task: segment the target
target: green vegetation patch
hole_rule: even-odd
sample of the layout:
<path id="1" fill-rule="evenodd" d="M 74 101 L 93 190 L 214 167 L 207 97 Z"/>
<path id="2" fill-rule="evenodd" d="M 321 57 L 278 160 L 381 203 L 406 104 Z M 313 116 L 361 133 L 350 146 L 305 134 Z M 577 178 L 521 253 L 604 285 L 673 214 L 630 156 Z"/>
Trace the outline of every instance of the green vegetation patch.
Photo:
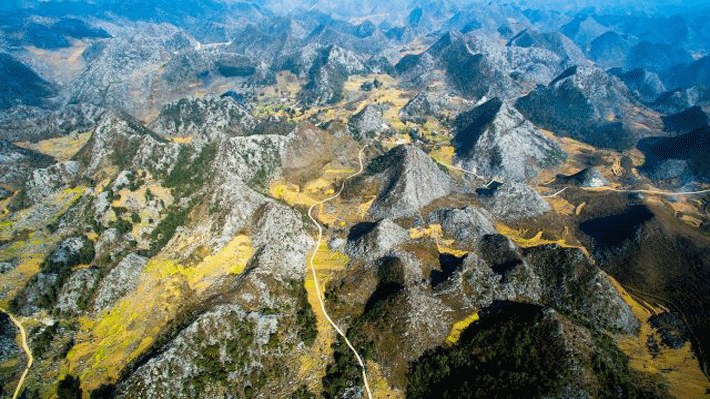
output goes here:
<path id="1" fill-rule="evenodd" d="M 308 300 L 308 294 L 304 286 L 304 281 L 291 281 L 291 289 L 296 291 L 294 292 L 298 302 L 298 309 L 296 313 L 296 322 L 298 326 L 298 338 L 308 346 L 313 345 L 317 336 L 317 321 L 316 316 Z"/>
<path id="2" fill-rule="evenodd" d="M 188 206 L 184 207 L 177 205 L 172 205 L 165 218 L 160 221 L 151 234 L 151 243 L 150 250 L 151 254 L 157 254 L 170 240 L 174 235 L 178 227 L 183 226 L 195 202 L 191 202 Z"/>
<path id="3" fill-rule="evenodd" d="M 195 155 L 194 150 L 187 146 L 181 147 L 175 166 L 164 179 L 164 185 L 172 190 L 173 197 L 179 198 L 188 196 L 196 191 L 204 185 L 211 173 L 212 168 L 211 163 L 215 157 L 217 150 L 216 144 L 212 143 L 202 148 L 199 154 Z"/>
<path id="4" fill-rule="evenodd" d="M 497 302 L 482 313 L 481 319 L 470 326 L 463 332 L 460 340 L 455 346 L 442 346 L 428 351 L 417 360 L 410 364 L 407 388 L 407 398 L 484 398 L 488 397 L 517 398 L 559 397 L 567 386 L 584 390 L 592 397 L 663 398 L 668 396 L 665 388 L 640 373 L 630 369 L 628 357 L 620 351 L 609 336 L 596 330 L 591 331 L 592 342 L 585 345 L 590 357 L 583 355 L 576 357 L 568 351 L 570 343 L 564 333 L 563 318 L 551 315 L 548 309 L 538 305 L 506 302 Z M 572 371 L 575 362 L 594 377 L 590 380 L 582 381 Z"/>

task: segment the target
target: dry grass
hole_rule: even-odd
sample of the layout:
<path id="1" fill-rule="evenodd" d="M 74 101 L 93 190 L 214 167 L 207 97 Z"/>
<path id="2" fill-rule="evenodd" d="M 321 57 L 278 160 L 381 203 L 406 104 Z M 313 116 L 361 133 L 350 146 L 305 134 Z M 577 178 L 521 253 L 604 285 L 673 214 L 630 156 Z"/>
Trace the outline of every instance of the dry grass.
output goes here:
<path id="1" fill-rule="evenodd" d="M 155 337 L 176 314 L 185 292 L 186 276 L 177 275 L 166 278 L 156 278 L 156 272 L 144 273 L 136 290 L 118 301 L 115 305 L 103 312 L 95 318 L 87 317 L 80 318 L 81 330 L 75 337 L 76 343 L 67 356 L 72 372 L 80 377 L 85 391 L 97 388 L 100 384 L 116 380 L 121 369 L 126 364 L 148 348 Z M 162 266 L 161 262 L 154 261 L 147 267 L 155 269 Z"/>
<path id="2" fill-rule="evenodd" d="M 454 323 L 450 335 L 446 338 L 447 342 L 453 344 L 457 343 L 460 338 L 462 332 L 469 326 L 474 322 L 480 319 L 478 313 L 475 313 L 470 316 L 464 319 Z"/>
<path id="3" fill-rule="evenodd" d="M 405 398 L 405 393 L 401 390 L 393 388 L 389 385 L 381 367 L 379 364 L 372 361 L 367 361 L 368 374 L 368 378 L 373 396 L 373 398 L 401 399 Z"/>
<path id="4" fill-rule="evenodd" d="M 602 164 L 596 167 L 604 177 L 609 181 L 611 186 L 616 188 L 620 188 L 619 179 L 623 171 L 620 166 L 622 158 L 626 156 L 631 159 L 634 167 L 638 167 L 644 163 L 644 157 L 642 153 L 635 149 L 620 152 L 606 149 L 599 149 L 595 147 L 570 138 L 557 136 L 553 133 L 546 130 L 541 130 L 545 135 L 557 143 L 568 155 L 568 161 L 555 168 L 549 169 L 542 171 L 532 183 L 534 185 L 541 185 L 550 181 L 558 174 L 570 175 L 578 172 L 582 169 L 587 167 L 584 160 L 591 156 L 597 158 Z M 634 168 L 633 173 L 638 177 L 638 172 Z"/>
<path id="5" fill-rule="evenodd" d="M 668 384 L 670 393 L 677 398 L 694 398 L 705 397 L 710 384 L 700 369 L 697 360 L 693 355 L 689 343 L 682 348 L 677 350 L 670 349 L 662 346 L 659 355 L 654 358 L 648 350 L 646 343 L 649 336 L 654 335 L 660 343 L 657 332 L 647 322 L 652 315 L 666 311 L 646 303 L 641 304 L 636 300 L 617 282 L 613 278 L 608 277 L 617 290 L 632 310 L 634 314 L 641 322 L 641 330 L 638 336 L 630 335 L 621 335 L 617 337 L 617 342 L 621 350 L 630 357 L 632 369 L 660 376 Z"/>
<path id="6" fill-rule="evenodd" d="M 34 274 L 38 272 L 41 264 L 59 242 L 59 237 L 48 232 L 44 227 L 54 222 L 83 194 L 86 188 L 82 187 L 72 188 L 53 194 L 46 202 L 50 206 L 39 204 L 6 217 L 0 221 L 0 240 L 10 241 L 0 249 L 0 259 L 5 260 L 19 259 L 18 266 L 14 269 L 4 274 L 0 282 L 0 306 L 7 307 L 9 302 Z"/>
<path id="7" fill-rule="evenodd" d="M 237 235 L 222 249 L 214 255 L 207 256 L 195 266 L 185 267 L 167 258 L 158 257 L 150 260 L 143 272 L 137 288 L 122 298 L 117 303 L 94 318 L 80 318 L 81 329 L 76 338 L 77 343 L 67 356 L 70 363 L 70 370 L 81 377 L 83 387 L 94 389 L 103 383 L 115 380 L 123 366 L 147 349 L 154 339 L 170 320 L 174 318 L 184 297 L 189 294 L 202 292 L 223 276 L 242 272 L 254 253 L 249 236 Z"/>
<path id="8" fill-rule="evenodd" d="M 553 236 L 553 238 L 545 238 L 546 235 L 552 235 L 549 232 L 541 231 L 536 232 L 525 229 L 516 229 L 499 222 L 495 225 L 497 231 L 508 238 L 519 246 L 525 248 L 533 247 L 543 245 L 555 244 L 567 248 L 576 248 L 580 249 L 589 257 L 588 250 L 583 246 L 576 243 L 576 239 L 574 239 L 568 228 L 565 228 L 563 236 Z"/>
<path id="9" fill-rule="evenodd" d="M 468 251 L 459 250 L 454 248 L 455 240 L 444 238 L 442 228 L 440 224 L 431 224 L 426 227 L 416 227 L 409 230 L 410 239 L 418 239 L 426 237 L 429 237 L 434 239 L 437 245 L 437 249 L 440 254 L 449 254 L 457 257 L 461 257 L 467 255 Z"/>
<path id="10" fill-rule="evenodd" d="M 34 58 L 42 60 L 52 66 L 48 69 L 53 79 L 61 83 L 68 83 L 78 75 L 84 68 L 83 60 L 81 56 L 87 46 L 86 42 L 79 40 L 72 40 L 72 46 L 68 48 L 63 48 L 52 50 L 41 49 L 33 46 L 26 46 L 25 50 L 32 54 Z"/>
<path id="11" fill-rule="evenodd" d="M 35 143 L 29 142 L 19 142 L 15 143 L 17 146 L 39 152 L 51 156 L 59 162 L 68 161 L 86 144 L 91 136 L 90 132 L 85 133 L 81 133 L 55 138 L 40 141 Z"/>

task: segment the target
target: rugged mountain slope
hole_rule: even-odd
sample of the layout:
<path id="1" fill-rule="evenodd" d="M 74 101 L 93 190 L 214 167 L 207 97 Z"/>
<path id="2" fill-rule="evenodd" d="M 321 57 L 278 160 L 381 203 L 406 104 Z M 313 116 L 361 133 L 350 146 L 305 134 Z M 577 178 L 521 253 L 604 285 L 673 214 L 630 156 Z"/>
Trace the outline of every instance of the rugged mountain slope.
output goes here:
<path id="1" fill-rule="evenodd" d="M 552 167 L 564 161 L 565 155 L 561 149 L 528 121 L 513 107 L 506 102 L 495 98 L 457 117 L 456 122 L 458 129 L 453 142 L 456 149 L 456 157 L 464 169 L 470 170 L 487 179 L 523 181 L 535 177 L 540 170 Z"/>
<path id="2" fill-rule="evenodd" d="M 395 218 L 413 215 L 420 208 L 439 198 L 447 195 L 451 189 L 451 182 L 449 176 L 437 166 L 435 162 L 419 149 L 409 146 L 398 146 L 380 157 L 373 160 L 368 167 L 368 174 L 374 175 L 376 179 L 381 180 L 381 187 L 377 197 L 370 207 L 368 213 L 377 218 Z"/>
<path id="3" fill-rule="evenodd" d="M 688 133 L 708 125 L 709 123 L 708 115 L 699 106 L 695 106 L 683 111 L 675 114 L 662 117 L 662 119 L 664 126 L 664 131 L 670 132 L 676 134 Z"/>
<path id="4" fill-rule="evenodd" d="M 707 196 L 658 194 L 654 186 L 704 189 L 702 150 L 708 147 L 701 128 L 708 95 L 698 86 L 664 94 L 655 72 L 614 70 L 607 73 L 589 64 L 583 53 L 626 66 L 629 48 L 641 42 L 662 43 L 642 62 L 657 63 L 678 52 L 705 54 L 702 38 L 709 25 L 702 18 L 654 16 L 601 14 L 605 7 L 577 12 L 576 6 L 493 4 L 460 4 L 445 0 L 385 3 L 369 1 L 336 8 L 336 3 L 202 1 L 187 5 L 161 0 L 87 3 L 25 0 L 34 9 L 0 14 L 0 50 L 56 81 L 57 101 L 12 106 L 0 116 L 0 137 L 22 143 L 0 143 L 0 307 L 22 317 L 34 361 L 23 386 L 22 397 L 364 397 L 363 376 L 352 351 L 330 326 L 329 317 L 343 330 L 364 362 L 373 397 L 511 396 L 570 397 L 637 397 L 700 396 L 708 386 L 694 358 L 705 359 L 707 254 L 708 204 Z M 13 390 L 26 364 L 13 327 L 0 315 L 0 397 Z M 652 100 L 664 119 L 640 105 Z M 485 179 L 476 179 L 449 164 L 472 170 Z M 640 188 L 644 194 L 612 192 Z"/>
<path id="5" fill-rule="evenodd" d="M 37 152 L 18 147 L 7 141 L 0 140 L 0 170 L 2 176 L 0 182 L 7 188 L 15 190 L 22 186 L 29 176 L 35 169 L 49 166 L 55 162 L 53 158 Z"/>
<path id="6" fill-rule="evenodd" d="M 661 95 L 651 106 L 658 111 L 669 114 L 676 114 L 694 106 L 699 106 L 707 108 L 710 104 L 710 88 L 704 87 L 693 87 L 686 89 L 680 89 L 667 92 Z"/>
<path id="7" fill-rule="evenodd" d="M 710 57 L 704 57 L 692 62 L 690 59 L 683 59 L 678 62 L 664 74 L 664 78 L 667 86 L 671 89 L 683 89 L 696 86 L 710 86 Z"/>
<path id="8" fill-rule="evenodd" d="M 599 23 L 593 16 L 584 13 L 580 13 L 571 21 L 560 28 L 560 32 L 562 33 L 571 39 L 583 50 L 587 50 L 592 41 L 610 30 L 609 28 Z"/>
<path id="9" fill-rule="evenodd" d="M 89 103 L 94 105 L 121 109 L 139 117 L 149 114 L 155 100 L 145 90 L 146 85 L 151 86 L 153 77 L 152 70 L 169 59 L 169 54 L 166 44 L 171 40 L 177 29 L 168 25 L 155 30 L 147 27 L 127 31 L 122 37 L 109 40 L 96 58 L 69 84 L 67 89 L 63 94 L 67 102 Z"/>
<path id="10" fill-rule="evenodd" d="M 239 104 L 232 98 L 228 96 L 218 98 L 210 95 L 204 98 L 186 98 L 165 105 L 158 116 L 149 126 L 154 132 L 165 137 L 190 137 L 198 147 L 206 144 L 233 136 L 248 134 L 256 123 L 253 117 Z"/>
<path id="11" fill-rule="evenodd" d="M 707 236 L 677 219 L 665 208 L 643 203 L 637 198 L 614 193 L 602 193 L 588 199 L 590 206 L 578 217 L 579 228 L 583 234 L 580 239 L 592 250 L 593 257 L 599 266 L 620 282 L 645 298 L 652 296 L 672 307 L 672 312 L 681 314 L 687 329 L 693 330 L 681 335 L 693 343 L 695 354 L 703 366 L 707 368 L 707 328 L 704 321 L 707 317 L 708 307 L 704 293 L 707 289 L 704 280 L 708 273 L 707 255 L 708 247 Z"/>
<path id="12" fill-rule="evenodd" d="M 710 162 L 706 154 L 706 149 L 710 142 L 710 128 L 705 126 L 691 132 L 675 137 L 651 137 L 640 141 L 638 147 L 645 155 L 645 163 L 641 169 L 647 173 L 655 180 L 675 186 L 681 186 L 691 181 L 699 181 L 706 182 L 710 181 Z"/>
<path id="13" fill-rule="evenodd" d="M 395 67 L 399 77 L 416 87 L 422 87 L 441 78 L 436 69 L 443 70 L 444 75 L 452 90 L 470 99 L 480 99 L 487 95 L 508 98 L 518 94 L 521 86 L 547 82 L 565 68 L 569 60 L 547 49 L 532 47 L 521 47 L 515 46 L 501 47 L 493 41 L 483 38 L 474 39 L 469 35 L 463 36 L 457 32 L 453 31 L 446 34 L 436 43 L 423 53 L 415 55 L 407 55 L 400 60 Z"/>
<path id="14" fill-rule="evenodd" d="M 636 96 L 645 103 L 652 103 L 662 94 L 667 91 L 658 75 L 643 68 L 638 68 L 625 73 L 621 73 L 617 75 Z"/>
<path id="15" fill-rule="evenodd" d="M 693 58 L 687 52 L 672 45 L 646 42 L 642 42 L 630 49 L 627 59 L 626 69 L 643 68 L 658 72 L 664 71 L 678 64 L 690 62 Z"/>
<path id="16" fill-rule="evenodd" d="M 37 141 L 57 137 L 65 136 L 75 133 L 91 132 L 106 110 L 90 104 L 71 104 L 54 111 L 46 110 L 35 107 L 26 107 L 22 106 L 14 107 L 0 114 L 0 137 L 5 140 L 12 141 Z"/>
<path id="17" fill-rule="evenodd" d="M 581 50 L 568 38 L 562 34 L 557 32 L 539 32 L 528 28 L 521 31 L 508 41 L 508 46 L 526 47 L 535 47 L 549 50 L 558 55 L 563 60 L 568 60 L 569 63 L 577 65 L 587 63 L 587 59 Z"/>
<path id="18" fill-rule="evenodd" d="M 0 53 L 0 74 L 4 83 L 0 91 L 0 110 L 4 110 L 10 108 L 15 105 L 28 105 L 37 106 L 46 105 L 46 100 L 50 97 L 57 95 L 57 89 L 50 83 L 44 80 L 28 66 L 15 59 L 11 56 L 4 53 Z"/>
<path id="19" fill-rule="evenodd" d="M 517 100 L 516 107 L 521 113 L 535 124 L 559 134 L 567 136 L 601 147 L 620 149 L 632 147 L 645 132 L 632 123 L 631 119 L 634 105 L 631 101 L 627 89 L 614 77 L 610 76 L 600 69 L 589 66 L 571 67 L 556 78 L 546 87 L 539 87 L 528 95 Z"/>
<path id="20" fill-rule="evenodd" d="M 317 55 L 311 67 L 308 71 L 309 83 L 303 88 L 299 94 L 299 100 L 306 105 L 316 105 L 330 103 L 336 103 L 342 99 L 342 92 L 344 83 L 349 75 L 366 72 L 366 68 L 362 61 L 356 54 L 333 45 L 318 50 Z"/>
<path id="21" fill-rule="evenodd" d="M 425 123 L 427 117 L 439 117 L 443 116 L 443 112 L 449 109 L 451 105 L 447 98 L 448 96 L 443 93 L 431 93 L 427 91 L 423 91 L 418 93 L 415 97 L 408 101 L 401 109 L 399 113 L 400 120 L 404 122 Z"/>
<path id="22" fill-rule="evenodd" d="M 106 113 L 98 124 L 86 145 L 76 154 L 75 159 L 84 163 L 87 167 L 85 174 L 89 176 L 104 176 L 133 167 L 146 168 L 154 168 L 154 170 L 162 170 L 161 166 L 172 164 L 177 156 L 177 150 L 175 145 L 167 144 L 164 139 L 149 130 L 138 121 L 125 114 L 111 111 Z"/>
<path id="23" fill-rule="evenodd" d="M 631 39 L 613 31 L 609 31 L 593 39 L 589 48 L 589 57 L 603 67 L 624 67 L 627 65 L 626 61 L 628 53 L 633 45 Z"/>

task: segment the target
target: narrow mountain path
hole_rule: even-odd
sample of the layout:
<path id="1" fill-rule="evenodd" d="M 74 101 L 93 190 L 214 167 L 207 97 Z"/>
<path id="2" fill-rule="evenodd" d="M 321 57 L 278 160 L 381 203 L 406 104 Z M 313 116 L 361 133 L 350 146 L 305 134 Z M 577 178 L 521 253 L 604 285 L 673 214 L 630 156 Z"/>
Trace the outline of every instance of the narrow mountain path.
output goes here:
<path id="1" fill-rule="evenodd" d="M 593 192 L 603 192 L 605 191 L 623 193 L 630 193 L 654 195 L 669 196 L 682 196 L 691 195 L 710 194 L 710 189 L 695 191 L 679 192 L 643 189 L 619 189 L 608 187 L 596 187 L 594 188 L 578 187 L 586 191 Z M 436 162 L 450 169 L 459 171 L 473 176 L 481 180 L 486 181 L 486 179 L 472 171 L 466 170 L 456 166 L 439 161 Z M 569 188 L 565 187 L 560 190 L 550 195 L 543 196 L 543 198 L 552 198 L 562 193 Z M 494 180 L 490 180 L 484 187 L 488 187 Z"/>
<path id="2" fill-rule="evenodd" d="M 646 194 L 650 195 L 673 196 L 684 196 L 706 194 L 710 193 L 710 189 L 705 190 L 681 192 L 666 191 L 642 189 L 619 189 L 607 187 L 590 188 L 578 187 L 586 191 L 593 192 L 610 192 L 625 193 Z M 543 198 L 550 198 L 558 195 L 567 190 L 567 187 L 562 189 L 551 195 L 543 196 Z"/>
<path id="3" fill-rule="evenodd" d="M 370 145 L 368 144 L 361 148 L 358 154 L 359 171 L 347 177 L 342 183 L 340 190 L 330 197 L 324 199 L 314 204 L 309 208 L 308 215 L 311 220 L 318 230 L 318 238 L 315 245 L 309 262 L 315 285 L 317 297 L 322 311 L 329 323 L 344 340 L 346 344 L 354 354 L 362 370 L 362 375 L 365 388 L 369 399 L 372 399 L 372 394 L 368 382 L 365 364 L 355 348 L 348 339 L 345 334 L 328 315 L 320 288 L 315 266 L 314 263 L 317 252 L 323 238 L 323 228 L 315 218 L 312 213 L 315 208 L 339 197 L 345 187 L 347 181 L 362 174 L 364 171 L 363 156 L 364 150 Z"/>
<path id="4" fill-rule="evenodd" d="M 21 377 L 16 388 L 12 398 L 17 399 L 20 393 L 26 377 L 32 365 L 34 359 L 31 351 L 27 343 L 27 335 L 25 330 L 21 323 L 10 313 L 4 309 L 0 307 L 0 312 L 7 314 L 11 321 L 16 325 L 20 332 L 21 338 L 21 346 L 24 351 L 27 355 L 28 361 L 26 368 Z"/>

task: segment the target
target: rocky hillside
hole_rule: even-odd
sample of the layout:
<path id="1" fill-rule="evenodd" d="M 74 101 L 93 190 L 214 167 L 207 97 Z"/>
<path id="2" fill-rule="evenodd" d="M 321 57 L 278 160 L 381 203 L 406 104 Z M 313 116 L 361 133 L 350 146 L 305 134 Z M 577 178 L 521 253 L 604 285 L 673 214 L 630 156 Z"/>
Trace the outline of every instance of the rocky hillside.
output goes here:
<path id="1" fill-rule="evenodd" d="M 186 98 L 168 104 L 163 108 L 158 116 L 149 126 L 154 132 L 165 137 L 182 137 L 191 138 L 199 146 L 212 142 L 219 141 L 231 136 L 244 135 L 250 133 L 256 123 L 253 117 L 233 98 L 229 96 L 218 98 L 209 96 L 204 98 Z"/>
<path id="2" fill-rule="evenodd" d="M 516 107 L 523 115 L 534 123 L 545 128 L 596 146 L 608 148 L 623 149 L 632 147 L 645 131 L 633 124 L 630 118 L 634 105 L 631 101 L 626 87 L 614 77 L 595 67 L 579 67 L 575 66 L 560 74 L 545 87 L 538 86 L 534 91 L 516 101 Z"/>
<path id="3" fill-rule="evenodd" d="M 556 166 L 564 161 L 566 155 L 558 146 L 528 121 L 511 105 L 495 98 L 457 117 L 456 122 L 458 127 L 454 142 L 457 158 L 464 169 L 470 170 L 487 179 L 522 181 L 535 177 L 540 170 Z"/>
<path id="4" fill-rule="evenodd" d="M 37 106 L 46 105 L 47 99 L 56 95 L 57 91 L 53 85 L 43 79 L 34 71 L 28 66 L 17 60 L 8 54 L 0 53 L 0 75 L 5 83 L 0 91 L 0 110 L 4 110 L 10 108 L 15 105 L 26 105 Z"/>

